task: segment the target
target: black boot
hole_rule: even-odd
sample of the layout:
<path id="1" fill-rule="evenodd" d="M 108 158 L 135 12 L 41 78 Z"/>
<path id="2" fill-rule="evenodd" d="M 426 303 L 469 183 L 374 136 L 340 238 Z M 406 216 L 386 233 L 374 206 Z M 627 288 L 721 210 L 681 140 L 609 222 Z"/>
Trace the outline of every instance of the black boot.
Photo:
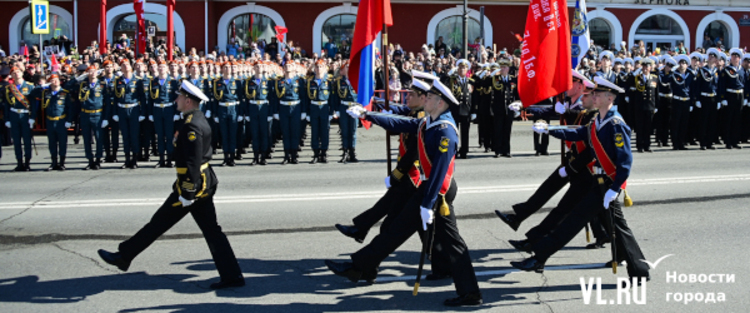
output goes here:
<path id="1" fill-rule="evenodd" d="M 320 154 L 319 157 L 319 162 L 324 164 L 328 163 L 327 160 L 327 149 L 323 149 Z"/>
<path id="2" fill-rule="evenodd" d="M 174 166 L 173 161 L 172 163 L 173 158 L 173 154 L 168 154 L 167 159 L 165 166 L 169 168 L 173 168 Z"/>
<path id="3" fill-rule="evenodd" d="M 358 162 L 358 159 L 356 157 L 355 149 L 353 148 L 349 150 L 348 149 L 349 155 L 347 162 L 351 162 L 356 163 Z"/>
<path id="4" fill-rule="evenodd" d="M 112 159 L 111 163 L 117 163 L 118 161 L 117 157 L 118 151 L 117 149 L 114 149 L 112 155 Z"/>
<path id="5" fill-rule="evenodd" d="M 51 166 L 46 169 L 46 171 L 50 171 L 55 170 L 58 168 L 58 162 L 56 157 L 52 157 L 52 162 Z"/>
<path id="6" fill-rule="evenodd" d="M 65 165 L 65 161 L 66 157 L 65 156 L 61 156 L 60 158 L 60 162 L 58 168 L 59 171 L 65 171 L 66 169 Z"/>
<path id="7" fill-rule="evenodd" d="M 235 154 L 234 152 L 229 154 L 229 157 L 227 161 L 228 163 L 226 164 L 230 167 L 236 166 L 235 165 L 235 158 L 236 152 Z"/>
<path id="8" fill-rule="evenodd" d="M 235 152 L 234 160 L 243 160 L 242 153 L 243 153 L 242 150 L 244 149 L 238 149 L 236 153 Z"/>
<path id="9" fill-rule="evenodd" d="M 94 163 L 93 159 L 88 159 L 88 165 L 83 169 L 86 170 L 90 170 L 94 169 Z"/>
<path id="10" fill-rule="evenodd" d="M 24 171 L 31 171 L 30 164 L 31 157 L 30 159 L 30 157 L 26 157 L 24 167 Z"/>
<path id="11" fill-rule="evenodd" d="M 130 160 L 130 155 L 129 153 L 125 153 L 125 163 L 119 168 L 124 169 L 125 169 L 130 167 L 131 159 Z"/>
<path id="12" fill-rule="evenodd" d="M 298 153 L 297 151 L 293 151 L 291 154 L 291 159 L 290 163 L 293 164 L 297 164 L 299 163 L 298 158 Z"/>
<path id="13" fill-rule="evenodd" d="M 261 154 L 259 163 L 258 164 L 262 165 L 266 165 L 267 163 L 266 159 L 266 155 L 265 154 Z"/>
<path id="14" fill-rule="evenodd" d="M 230 164 L 228 163 L 229 157 L 227 153 L 224 153 L 224 157 L 223 162 L 221 165 L 222 166 L 227 166 Z"/>
<path id="15" fill-rule="evenodd" d="M 312 159 L 309 163 L 310 164 L 316 164 L 318 161 L 319 155 L 319 151 L 321 150 L 315 149 L 314 150 L 314 155 Z"/>
<path id="16" fill-rule="evenodd" d="M 285 150 L 284 153 L 284 159 L 281 164 L 282 165 L 288 164 L 290 161 L 290 155 L 288 150 Z"/>
<path id="17" fill-rule="evenodd" d="M 164 157 L 163 155 L 160 155 L 159 161 L 157 163 L 154 167 L 155 169 L 160 168 L 165 166 L 165 162 Z"/>
<path id="18" fill-rule="evenodd" d="M 254 152 L 254 156 L 253 159 L 249 165 L 251 166 L 255 166 L 254 165 L 258 164 L 259 156 L 260 155 L 256 152 Z"/>
<path id="19" fill-rule="evenodd" d="M 347 159 L 348 150 L 347 149 L 343 149 L 343 152 L 341 158 L 338 162 L 341 163 L 346 163 Z"/>
<path id="20" fill-rule="evenodd" d="M 112 157 L 112 156 L 109 150 L 107 149 L 105 152 L 105 162 L 107 163 L 111 163 L 113 158 Z"/>
<path id="21" fill-rule="evenodd" d="M 99 170 L 101 167 L 101 158 L 96 158 L 96 159 L 93 165 L 94 165 L 94 170 Z"/>

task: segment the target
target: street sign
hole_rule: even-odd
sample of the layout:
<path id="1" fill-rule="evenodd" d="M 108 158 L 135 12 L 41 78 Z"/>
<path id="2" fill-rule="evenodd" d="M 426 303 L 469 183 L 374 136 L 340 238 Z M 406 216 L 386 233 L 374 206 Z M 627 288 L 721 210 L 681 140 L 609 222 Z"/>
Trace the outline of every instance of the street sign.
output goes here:
<path id="1" fill-rule="evenodd" d="M 156 34 L 156 30 L 155 26 L 149 26 L 147 31 L 147 35 L 150 37 L 154 37 Z"/>
<path id="2" fill-rule="evenodd" d="M 32 34 L 50 34 L 49 11 L 49 2 L 42 0 L 32 0 L 30 6 L 30 12 L 32 27 Z"/>

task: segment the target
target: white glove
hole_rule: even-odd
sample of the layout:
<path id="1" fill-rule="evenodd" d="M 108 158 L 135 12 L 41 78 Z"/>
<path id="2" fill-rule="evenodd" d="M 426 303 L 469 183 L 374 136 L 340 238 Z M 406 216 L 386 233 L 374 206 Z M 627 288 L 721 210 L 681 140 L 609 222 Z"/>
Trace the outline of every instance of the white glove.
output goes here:
<path id="1" fill-rule="evenodd" d="M 393 111 L 391 110 L 383 110 L 382 113 L 391 114 L 393 114 Z"/>
<path id="2" fill-rule="evenodd" d="M 605 209 L 608 209 L 611 202 L 615 200 L 617 198 L 618 194 L 618 193 L 610 189 L 608 189 L 604 197 L 604 201 L 603 204 Z"/>
<path id="3" fill-rule="evenodd" d="M 148 118 L 149 121 L 154 122 L 154 117 L 153 115 L 149 115 Z"/>
<path id="4" fill-rule="evenodd" d="M 556 102 L 556 103 L 554 108 L 557 113 L 561 114 L 565 113 L 566 109 L 564 104 L 560 102 Z"/>
<path id="5" fill-rule="evenodd" d="M 103 120 L 101 124 L 101 128 L 106 128 L 109 124 L 110 123 L 106 120 Z"/>
<path id="6" fill-rule="evenodd" d="M 721 100 L 721 103 L 723 106 L 727 106 L 728 105 L 728 101 L 727 100 L 723 100 L 722 102 Z"/>
<path id="7" fill-rule="evenodd" d="M 329 122 L 335 117 L 333 115 L 329 115 L 329 119 L 328 117 L 329 121 Z"/>
<path id="8" fill-rule="evenodd" d="M 250 122 L 250 116 L 245 116 L 244 119 L 246 122 Z"/>
<path id="9" fill-rule="evenodd" d="M 219 123 L 219 118 L 217 117 L 215 117 L 214 120 L 215 123 Z"/>
<path id="10" fill-rule="evenodd" d="M 69 128 L 73 125 L 69 122 L 66 122 L 64 125 L 67 130 Z"/>
<path id="11" fill-rule="evenodd" d="M 627 95 L 625 98 L 625 101 L 629 103 L 630 101 L 629 102 L 629 98 Z"/>
<path id="12" fill-rule="evenodd" d="M 333 118 L 337 119 L 339 118 L 339 114 L 338 112 L 334 112 L 333 117 Z"/>
<path id="13" fill-rule="evenodd" d="M 303 112 L 302 114 L 301 112 L 301 120 L 306 120 L 307 116 L 307 114 Z"/>
<path id="14" fill-rule="evenodd" d="M 655 108 L 654 114 L 658 113 L 658 108 Z"/>
<path id="15" fill-rule="evenodd" d="M 717 103 L 717 110 L 719 110 L 721 108 L 722 104 L 721 102 L 719 103 Z"/>
<path id="16" fill-rule="evenodd" d="M 145 120 L 145 116 L 139 116 L 138 121 L 141 122 Z"/>
<path id="17" fill-rule="evenodd" d="M 692 105 L 689 109 L 690 113 L 691 111 L 692 113 L 693 109 Z"/>
<path id="18" fill-rule="evenodd" d="M 559 173 L 560 177 L 564 178 L 568 176 L 566 170 L 564 166 L 562 167 L 558 170 L 558 175 Z"/>
<path id="19" fill-rule="evenodd" d="M 10 129 L 11 127 L 11 122 L 9 121 L 5 123 L 5 126 Z"/>
<path id="20" fill-rule="evenodd" d="M 748 99 L 745 99 L 744 101 L 744 105 L 746 106 L 750 105 L 748 103 Z"/>
<path id="21" fill-rule="evenodd" d="M 364 117 L 364 115 L 366 111 L 362 106 L 353 106 L 346 110 L 346 111 L 351 117 L 356 119 L 359 118 Z"/>
<path id="22" fill-rule="evenodd" d="M 113 115 L 112 118 L 113 121 L 115 122 L 119 122 L 119 116 L 117 115 Z"/>
<path id="23" fill-rule="evenodd" d="M 390 176 L 387 176 L 385 179 L 385 184 L 387 189 L 389 189 L 391 187 L 390 180 Z"/>
<path id="24" fill-rule="evenodd" d="M 209 110 L 207 110 L 205 116 L 207 118 L 211 118 L 211 111 Z"/>
<path id="25" fill-rule="evenodd" d="M 180 119 L 180 115 L 174 115 L 173 120 L 174 121 L 178 121 Z"/>
<path id="26" fill-rule="evenodd" d="M 523 107 L 522 103 L 520 101 L 516 101 L 508 105 L 508 108 L 514 111 L 515 112 L 520 112 Z"/>
<path id="27" fill-rule="evenodd" d="M 181 196 L 179 196 L 179 201 L 182 203 L 183 207 L 187 207 L 191 205 L 196 201 L 194 200 L 188 200 L 184 198 Z"/>
<path id="28" fill-rule="evenodd" d="M 547 125 L 548 127 L 547 123 L 541 122 L 536 122 L 538 123 L 534 123 L 532 127 L 533 131 L 539 134 L 547 134 L 548 132 Z"/>
<path id="29" fill-rule="evenodd" d="M 244 119 L 244 117 L 242 116 L 238 116 L 237 118 L 237 122 L 242 122 Z"/>
<path id="30" fill-rule="evenodd" d="M 269 116 L 267 119 L 268 122 L 271 122 L 273 119 L 273 117 Z"/>
<path id="31" fill-rule="evenodd" d="M 30 126 L 30 128 L 33 128 L 35 123 L 36 122 L 32 119 L 31 118 L 28 122 Z"/>
<path id="32" fill-rule="evenodd" d="M 696 101 L 695 105 L 697 108 L 701 108 L 701 104 L 700 101 Z"/>
<path id="33" fill-rule="evenodd" d="M 273 118 L 277 120 L 279 120 L 280 116 L 279 118 L 279 114 L 273 114 Z"/>
<path id="34" fill-rule="evenodd" d="M 514 118 L 515 118 L 519 117 L 521 113 L 519 112 L 521 111 L 514 111 Z"/>
<path id="35" fill-rule="evenodd" d="M 307 122 L 310 122 L 311 120 L 310 116 L 306 116 L 305 119 Z"/>
<path id="36" fill-rule="evenodd" d="M 475 114 L 471 114 L 470 117 L 472 121 L 476 119 L 477 115 Z"/>
<path id="37" fill-rule="evenodd" d="M 427 231 L 427 225 L 432 224 L 434 219 L 434 212 L 431 210 L 424 207 L 420 207 L 420 213 L 422 221 L 423 226 L 423 230 Z"/>

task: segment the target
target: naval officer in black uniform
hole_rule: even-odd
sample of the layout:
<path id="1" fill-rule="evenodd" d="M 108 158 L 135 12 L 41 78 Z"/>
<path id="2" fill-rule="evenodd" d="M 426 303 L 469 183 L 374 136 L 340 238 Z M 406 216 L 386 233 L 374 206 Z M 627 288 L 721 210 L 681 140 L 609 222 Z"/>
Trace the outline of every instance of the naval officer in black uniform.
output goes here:
<path id="1" fill-rule="evenodd" d="M 217 189 L 218 181 L 214 172 L 209 164 L 212 156 L 211 139 L 211 129 L 206 118 L 200 109 L 200 102 L 209 100 L 200 89 L 186 80 L 184 80 L 178 93 L 177 108 L 185 116 L 185 122 L 178 131 L 175 142 L 175 156 L 177 175 L 177 180 L 173 185 L 173 191 L 149 222 L 132 237 L 119 245 L 119 251 L 115 253 L 99 250 L 100 257 L 107 263 L 117 266 L 120 270 L 127 271 L 132 260 L 159 237 L 189 213 L 192 215 L 206 239 L 221 279 L 219 282 L 211 284 L 212 289 L 244 286 L 245 282 L 232 248 L 217 222 L 213 197 Z"/>

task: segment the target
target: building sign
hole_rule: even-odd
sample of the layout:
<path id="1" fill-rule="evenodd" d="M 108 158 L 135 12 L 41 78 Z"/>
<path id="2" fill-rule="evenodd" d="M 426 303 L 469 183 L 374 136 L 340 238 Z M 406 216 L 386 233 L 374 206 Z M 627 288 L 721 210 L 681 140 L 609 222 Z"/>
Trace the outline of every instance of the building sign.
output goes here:
<path id="1" fill-rule="evenodd" d="M 690 4 L 689 0 L 634 0 L 633 4 L 650 5 L 672 5 L 683 6 L 690 5 Z"/>
<path id="2" fill-rule="evenodd" d="M 748 15 L 742 15 L 744 16 L 740 19 L 739 20 L 739 26 L 750 26 L 750 16 Z"/>
<path id="3" fill-rule="evenodd" d="M 49 5 L 48 1 L 37 0 L 33 0 L 30 4 L 30 13 L 32 25 L 32 34 L 50 34 L 49 15 Z"/>
<path id="4" fill-rule="evenodd" d="M 590 0 L 586 3 L 593 4 L 611 4 L 647 6 L 664 6 L 668 7 L 679 6 L 715 6 L 719 5 L 723 7 L 748 7 L 748 0 L 724 0 L 720 1 L 714 0 Z M 576 2 L 571 0 L 569 3 Z M 412 0 L 417 1 L 419 0 Z"/>

